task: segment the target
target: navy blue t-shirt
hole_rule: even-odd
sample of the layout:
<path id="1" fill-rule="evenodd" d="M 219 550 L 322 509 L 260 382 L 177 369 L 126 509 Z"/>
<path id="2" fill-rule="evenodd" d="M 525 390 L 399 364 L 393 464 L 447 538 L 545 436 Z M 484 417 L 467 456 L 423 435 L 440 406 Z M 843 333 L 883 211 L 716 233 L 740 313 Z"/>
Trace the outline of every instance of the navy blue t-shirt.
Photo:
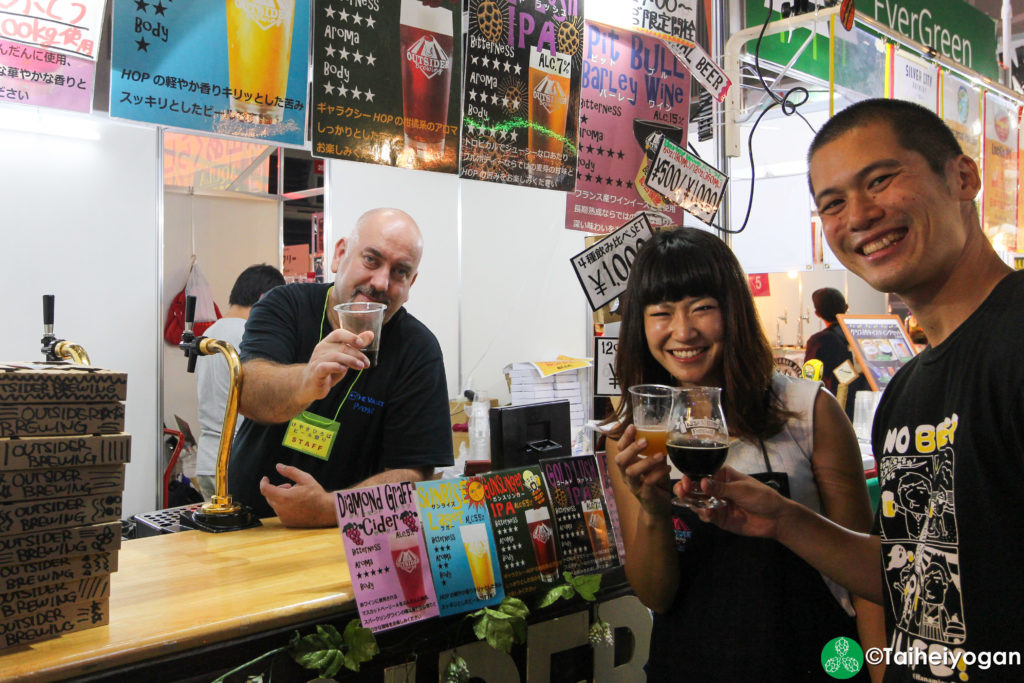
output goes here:
<path id="1" fill-rule="evenodd" d="M 286 482 L 275 470 L 276 462 L 291 465 L 310 473 L 327 491 L 349 487 L 384 469 L 451 466 L 453 457 L 446 381 L 442 354 L 435 336 L 402 307 L 382 329 L 378 365 L 359 374 L 351 369 L 325 398 L 314 402 L 305 410 L 333 419 L 347 393 L 337 419 L 341 426 L 327 461 L 281 446 L 287 423 L 264 425 L 245 418 L 234 440 L 229 467 L 229 491 L 233 499 L 253 507 L 259 517 L 275 514 L 259 491 L 259 481 L 266 475 L 274 485 Z M 333 329 L 323 313 L 330 284 L 293 284 L 272 289 L 251 309 L 240 351 L 242 362 L 258 358 L 283 364 L 306 363 L 318 342 Z"/>

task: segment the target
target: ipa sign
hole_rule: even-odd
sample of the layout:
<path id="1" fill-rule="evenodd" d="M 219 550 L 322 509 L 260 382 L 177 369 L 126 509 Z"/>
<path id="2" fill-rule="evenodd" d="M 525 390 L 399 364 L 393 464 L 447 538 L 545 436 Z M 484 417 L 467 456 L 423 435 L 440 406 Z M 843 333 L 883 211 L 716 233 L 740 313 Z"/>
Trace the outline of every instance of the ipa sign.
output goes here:
<path id="1" fill-rule="evenodd" d="M 728 178 L 719 171 L 689 153 L 684 149 L 662 136 L 655 146 L 656 151 L 654 163 L 647 177 L 647 185 L 704 222 L 709 223 L 713 221 L 724 196 L 724 191 Z"/>
<path id="2" fill-rule="evenodd" d="M 641 213 L 618 229 L 580 253 L 572 257 L 572 264 L 593 310 L 597 310 L 613 300 L 625 290 L 626 284 L 633 261 L 643 242 L 653 236 L 653 229 L 646 214 Z"/>

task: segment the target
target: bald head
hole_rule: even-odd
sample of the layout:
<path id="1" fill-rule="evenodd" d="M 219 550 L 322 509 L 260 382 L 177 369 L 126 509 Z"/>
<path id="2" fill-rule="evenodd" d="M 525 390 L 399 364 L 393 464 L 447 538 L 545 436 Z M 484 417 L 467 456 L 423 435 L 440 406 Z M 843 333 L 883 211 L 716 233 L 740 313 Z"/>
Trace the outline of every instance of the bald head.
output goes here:
<path id="1" fill-rule="evenodd" d="M 386 323 L 408 299 L 409 289 L 417 277 L 423 246 L 422 234 L 414 220 L 406 212 L 392 208 L 379 208 L 368 211 L 358 218 L 349 236 L 338 240 L 331 269 L 336 273 L 335 288 L 332 298 L 336 303 L 351 301 L 378 301 L 386 304 L 385 321 Z"/>

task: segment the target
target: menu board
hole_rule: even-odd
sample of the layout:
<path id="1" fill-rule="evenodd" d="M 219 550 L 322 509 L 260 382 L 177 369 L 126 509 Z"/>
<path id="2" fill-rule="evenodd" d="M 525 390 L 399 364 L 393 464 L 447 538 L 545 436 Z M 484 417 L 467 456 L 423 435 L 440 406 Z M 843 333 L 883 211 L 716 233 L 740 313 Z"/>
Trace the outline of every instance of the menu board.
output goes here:
<path id="1" fill-rule="evenodd" d="M 343 540 L 347 563 L 362 625 L 373 631 L 382 631 L 437 615 L 438 605 L 426 560 L 426 555 L 415 504 L 415 483 L 405 482 L 339 491 L 335 493 L 336 513 Z"/>
<path id="2" fill-rule="evenodd" d="M 464 477 L 417 483 L 416 488 L 416 502 L 422 523 L 441 616 L 469 611 L 503 600 L 504 590 L 498 564 L 498 555 L 488 513 L 483 480 L 478 477 Z"/>
<path id="3" fill-rule="evenodd" d="M 531 593 L 543 585 L 557 581 L 559 573 L 554 527 L 540 466 L 533 466 L 493 472 L 481 475 L 500 561 L 503 585 L 506 595 L 517 596 Z"/>
<path id="4" fill-rule="evenodd" d="M 42 48 L 0 39 L 0 102 L 25 104 L 32 106 L 55 108 L 87 113 L 91 111 L 95 78 L 95 62 Z"/>
<path id="5" fill-rule="evenodd" d="M 689 71 L 672 54 L 669 48 L 657 39 L 587 21 L 582 81 L 579 127 L 579 148 L 576 190 L 568 196 L 565 228 L 595 233 L 610 233 L 641 211 L 658 211 L 658 224 L 683 223 L 683 210 L 645 187 L 646 175 L 651 160 L 645 154 L 644 141 L 651 132 L 661 131 L 680 141 L 687 137 L 690 84 Z"/>
<path id="6" fill-rule="evenodd" d="M 462 12 L 456 0 L 376 0 L 372 2 L 339 2 L 335 0 L 313 0 L 311 140 L 313 155 L 409 168 L 455 173 L 458 163 L 460 93 Z"/>
<path id="7" fill-rule="evenodd" d="M 838 315 L 837 319 L 872 390 L 877 391 L 884 389 L 896 372 L 914 356 L 914 347 L 898 316 L 894 315 Z"/>
<path id="8" fill-rule="evenodd" d="M 206 132 L 300 145 L 305 141 L 309 30 L 309 0 L 233 0 L 226 3 L 204 2 L 147 2 L 118 0 L 113 3 L 110 91 L 110 116 Z"/>
<path id="9" fill-rule="evenodd" d="M 468 32 L 463 91 L 463 132 L 460 175 L 466 178 L 566 191 L 573 189 L 576 179 L 579 101 L 583 40 L 583 0 L 526 3 L 501 0 L 469 0 Z"/>
<path id="10" fill-rule="evenodd" d="M 563 570 L 574 574 L 587 573 L 610 568 L 618 564 L 619 559 L 612 526 L 606 508 L 604 490 L 594 455 L 544 459 L 540 461 L 555 515 L 557 550 Z"/>

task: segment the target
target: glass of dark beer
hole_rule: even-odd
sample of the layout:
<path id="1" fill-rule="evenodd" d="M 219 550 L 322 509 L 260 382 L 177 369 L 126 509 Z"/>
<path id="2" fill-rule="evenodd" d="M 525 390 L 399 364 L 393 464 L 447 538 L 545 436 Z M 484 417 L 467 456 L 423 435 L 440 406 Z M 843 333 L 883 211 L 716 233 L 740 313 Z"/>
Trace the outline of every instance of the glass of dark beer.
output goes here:
<path id="1" fill-rule="evenodd" d="M 727 456 L 730 442 L 721 401 L 721 387 L 690 386 L 681 388 L 673 404 L 667 439 L 667 453 L 674 465 L 695 482 L 688 496 L 673 499 L 673 504 L 700 509 L 711 509 L 724 506 L 726 501 L 703 493 L 700 488 L 701 479 L 712 475 L 722 466 Z"/>
<path id="2" fill-rule="evenodd" d="M 431 7 L 418 0 L 402 0 L 400 14 L 400 57 L 401 63 L 405 146 L 414 150 L 418 158 L 425 160 L 437 159 L 443 156 L 449 105 L 449 98 L 454 52 L 452 11 L 442 7 Z"/>

